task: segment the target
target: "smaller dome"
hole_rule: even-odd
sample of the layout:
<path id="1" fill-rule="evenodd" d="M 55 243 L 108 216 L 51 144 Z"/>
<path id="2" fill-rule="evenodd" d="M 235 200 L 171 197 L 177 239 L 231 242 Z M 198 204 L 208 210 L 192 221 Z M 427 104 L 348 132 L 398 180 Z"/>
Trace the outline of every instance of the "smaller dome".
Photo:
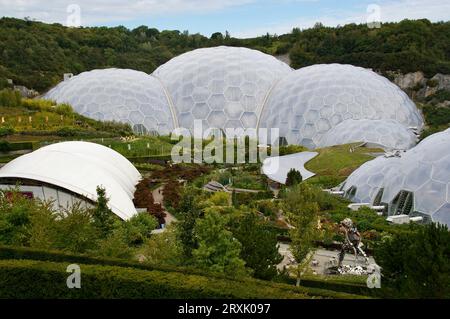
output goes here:
<path id="1" fill-rule="evenodd" d="M 416 144 L 417 138 L 413 132 L 395 120 L 364 120 L 346 120 L 334 127 L 324 135 L 318 144 L 317 147 L 321 148 L 330 146 L 348 144 L 356 142 L 363 142 L 379 146 L 385 149 L 394 150 L 407 150 L 411 148 Z"/>
<path id="2" fill-rule="evenodd" d="M 349 176 L 341 189 L 346 192 L 346 197 L 355 202 L 373 203 L 380 192 L 379 202 L 389 205 L 389 215 L 397 215 L 406 211 L 416 215 L 420 215 L 430 220 L 450 226 L 450 156 L 449 152 L 450 146 L 450 130 L 432 135 L 410 150 L 397 157 L 390 158 L 380 157 L 363 165 Z"/>
<path id="3" fill-rule="evenodd" d="M 420 130 L 423 126 L 423 119 L 417 107 L 401 89 L 387 79 L 369 70 L 351 65 L 331 64 L 320 64 L 299 69 L 282 78 L 273 89 L 264 107 L 259 125 L 260 128 L 279 128 L 281 136 L 286 138 L 288 144 L 298 144 L 311 148 L 316 148 L 325 134 L 344 121 L 365 119 L 376 120 L 394 120 L 408 128 L 414 127 Z"/>
<path id="4" fill-rule="evenodd" d="M 174 129 L 174 120 L 164 89 L 158 79 L 142 72 L 126 69 L 104 69 L 84 72 L 66 81 L 62 82 L 46 94 L 43 98 L 54 100 L 59 103 L 69 103 L 74 109 L 78 113 L 93 119 L 104 121 L 113 121 L 129 123 L 137 133 L 149 133 L 168 134 Z"/>

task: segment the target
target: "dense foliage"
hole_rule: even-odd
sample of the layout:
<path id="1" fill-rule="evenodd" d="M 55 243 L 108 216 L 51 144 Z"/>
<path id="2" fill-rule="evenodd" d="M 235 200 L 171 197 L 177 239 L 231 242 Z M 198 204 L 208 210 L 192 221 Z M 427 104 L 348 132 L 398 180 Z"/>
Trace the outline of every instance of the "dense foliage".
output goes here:
<path id="1" fill-rule="evenodd" d="M 52 202 L 44 202 L 25 198 L 15 190 L 0 191 L 0 245 L 7 245 L 45 249 L 52 249 L 75 253 L 85 253 L 99 256 L 131 258 L 133 246 L 141 244 L 150 236 L 152 230 L 156 228 L 157 224 L 156 220 L 148 214 L 138 214 L 126 222 L 118 219 L 107 206 L 108 201 L 103 189 L 99 188 L 99 200 L 93 209 L 85 209 L 79 205 L 75 205 L 69 209 L 55 211 Z"/>
<path id="2" fill-rule="evenodd" d="M 157 67 L 178 54 L 198 48 L 221 45 L 242 46 L 257 49 L 267 53 L 279 55 L 290 54 L 293 66 L 297 68 L 317 63 L 347 63 L 382 70 L 399 70 L 405 73 L 420 70 L 429 75 L 437 73 L 450 73 L 450 23 L 432 23 L 427 20 L 406 21 L 385 24 L 379 29 L 370 29 L 365 25 L 350 24 L 343 27 L 329 28 L 318 24 L 313 28 L 306 30 L 295 29 L 289 34 L 278 36 L 269 34 L 251 39 L 238 39 L 217 33 L 208 38 L 199 34 L 191 34 L 187 31 L 162 31 L 144 26 L 129 30 L 124 27 L 67 28 L 59 24 L 50 24 L 2 17 L 0 21 L 0 88 L 7 85 L 6 79 L 13 79 L 15 83 L 43 92 L 61 80 L 63 73 L 79 73 L 90 69 L 113 67 L 130 68 L 150 73 Z"/>
<path id="3" fill-rule="evenodd" d="M 433 224 L 421 227 L 411 234 L 401 233 L 395 236 L 388 238 L 376 248 L 376 259 L 382 269 L 383 275 L 383 279 L 382 283 L 385 287 L 384 292 L 391 296 L 407 298 L 450 298 L 450 234 L 446 226 Z"/>

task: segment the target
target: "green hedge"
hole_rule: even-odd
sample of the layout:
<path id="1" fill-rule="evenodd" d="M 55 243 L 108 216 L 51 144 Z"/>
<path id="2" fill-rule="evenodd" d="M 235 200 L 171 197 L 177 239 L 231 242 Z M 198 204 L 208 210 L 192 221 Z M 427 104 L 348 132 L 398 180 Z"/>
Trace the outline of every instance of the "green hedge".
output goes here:
<path id="1" fill-rule="evenodd" d="M 77 255 L 71 255 L 59 252 L 48 252 L 26 248 L 4 247 L 0 248 L 0 298 L 154 298 L 318 298 L 361 298 L 362 296 L 316 288 L 298 288 L 284 284 L 280 284 L 248 278 L 239 280 L 227 278 L 222 276 L 185 268 L 156 267 L 117 259 L 101 259 L 93 257 Z M 65 284 L 68 274 L 65 267 L 70 264 L 77 264 L 81 266 L 82 274 L 82 290 L 73 291 L 66 288 Z"/>
<path id="2" fill-rule="evenodd" d="M 214 298 L 259 299 L 293 299 L 314 298 L 318 296 L 307 294 L 304 289 L 286 285 L 253 280 L 234 281 L 195 275 L 189 275 L 173 272 L 149 271 L 120 267 L 79 264 L 81 271 L 81 289 L 67 289 L 66 280 L 69 275 L 66 271 L 68 264 L 27 260 L 1 260 L 0 265 L 0 298 L 15 298 L 19 299 L 38 298 L 87 298 L 91 299 L 116 298 L 131 298 L 136 299 L 151 298 L 155 299 L 164 298 L 187 299 Z M 333 297 L 350 297 L 341 294 Z"/>
<path id="3" fill-rule="evenodd" d="M 365 281 L 366 277 L 360 277 L 353 280 L 351 279 L 342 278 L 342 276 L 338 276 L 325 279 L 324 277 L 312 276 L 307 276 L 302 279 L 301 284 L 304 287 L 325 289 L 326 290 L 330 290 L 359 295 L 373 296 L 375 291 L 368 288 Z"/>
<path id="4" fill-rule="evenodd" d="M 11 143 L 7 141 L 0 140 L 0 151 L 3 152 L 17 151 L 26 150 L 33 150 L 33 143 L 31 142 L 17 142 Z"/>

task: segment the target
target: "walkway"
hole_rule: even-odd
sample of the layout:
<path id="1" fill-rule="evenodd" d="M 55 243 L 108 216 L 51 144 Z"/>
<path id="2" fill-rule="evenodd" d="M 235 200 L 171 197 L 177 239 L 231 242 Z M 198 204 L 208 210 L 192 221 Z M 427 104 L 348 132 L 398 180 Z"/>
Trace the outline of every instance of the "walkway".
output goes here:
<path id="1" fill-rule="evenodd" d="M 177 221 L 177 219 L 164 208 L 163 203 L 163 190 L 165 186 L 166 185 L 161 185 L 161 186 L 157 188 L 152 192 L 155 203 L 160 203 L 166 214 L 166 219 L 165 217 L 166 222 L 166 226 L 170 225 L 172 223 Z"/>

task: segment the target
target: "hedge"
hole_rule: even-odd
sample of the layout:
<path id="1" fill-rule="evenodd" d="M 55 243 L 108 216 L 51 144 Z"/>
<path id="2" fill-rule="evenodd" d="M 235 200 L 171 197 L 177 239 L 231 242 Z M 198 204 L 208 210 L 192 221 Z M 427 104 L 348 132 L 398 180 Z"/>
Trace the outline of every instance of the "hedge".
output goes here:
<path id="1" fill-rule="evenodd" d="M 326 290 L 330 290 L 359 295 L 374 296 L 374 290 L 368 288 L 365 281 L 363 282 L 361 281 L 366 279 L 366 277 L 360 277 L 353 280 L 339 276 L 334 276 L 337 278 L 330 278 L 326 279 L 322 277 L 314 276 L 306 276 L 301 280 L 301 285 L 304 287 L 325 289 Z"/>
<path id="2" fill-rule="evenodd" d="M 157 299 L 169 298 L 176 299 L 224 298 L 243 299 L 293 299 L 316 298 L 312 295 L 309 295 L 301 288 L 280 284 L 270 284 L 260 281 L 234 281 L 195 275 L 188 275 L 174 272 L 150 271 L 122 267 L 79 264 L 81 271 L 81 289 L 68 289 L 66 285 L 67 278 L 70 274 L 66 270 L 69 263 L 61 263 L 27 260 L 1 260 L 0 265 L 0 298 L 14 298 L 18 299 L 39 298 L 59 298 L 107 299 L 115 298 L 142 299 L 146 298 Z"/>
<path id="3" fill-rule="evenodd" d="M 186 268 L 157 267 L 115 259 L 102 259 L 93 257 L 35 250 L 26 248 L 0 247 L 0 298 L 140 298 L 318 298 L 362 298 L 362 296 L 316 288 L 295 287 L 288 285 L 247 278 L 239 280 Z M 81 266 L 82 272 L 82 288 L 89 287 L 89 292 L 70 292 L 65 285 L 65 281 L 68 275 L 65 270 L 68 264 L 77 264 Z M 31 289 L 35 282 L 39 282 L 38 287 Z M 22 286 L 17 283 L 27 283 Z M 55 284 L 61 282 L 61 285 Z"/>

